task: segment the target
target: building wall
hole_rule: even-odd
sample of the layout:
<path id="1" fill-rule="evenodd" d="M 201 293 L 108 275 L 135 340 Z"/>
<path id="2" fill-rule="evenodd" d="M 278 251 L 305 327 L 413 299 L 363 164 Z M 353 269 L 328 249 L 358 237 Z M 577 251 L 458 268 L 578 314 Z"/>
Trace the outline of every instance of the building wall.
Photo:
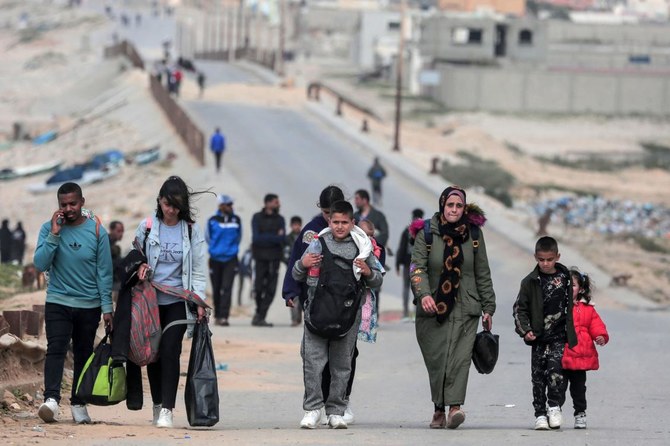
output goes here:
<path id="1" fill-rule="evenodd" d="M 428 89 L 424 92 L 450 109 L 466 111 L 477 110 L 518 113 L 549 113 L 568 114 L 591 113 L 610 115 L 628 115 L 633 114 L 657 116 L 670 116 L 670 72 L 650 74 L 613 71 L 608 73 L 588 71 L 553 71 L 538 69 L 467 67 L 450 64 L 439 64 L 437 68 L 443 81 L 440 86 Z"/>
<path id="2" fill-rule="evenodd" d="M 419 44 L 422 55 L 429 59 L 471 61 L 492 61 L 495 57 L 495 21 L 488 18 L 456 18 L 445 16 L 436 16 L 424 20 L 421 26 L 421 40 Z M 458 43 L 455 35 L 464 30 L 481 30 L 481 43 Z"/>
<path id="3" fill-rule="evenodd" d="M 442 10 L 460 11 L 471 12 L 482 10 L 490 10 L 498 13 L 519 16 L 524 16 L 525 12 L 526 0 L 438 0 L 438 8 Z"/>
<path id="4" fill-rule="evenodd" d="M 354 61 L 361 69 L 369 70 L 375 67 L 375 45 L 378 38 L 389 36 L 399 36 L 401 30 L 397 29 L 394 30 L 390 29 L 390 23 L 400 24 L 400 15 L 398 12 L 378 11 L 363 11 L 360 15 L 360 24 L 353 43 L 352 53 Z"/>

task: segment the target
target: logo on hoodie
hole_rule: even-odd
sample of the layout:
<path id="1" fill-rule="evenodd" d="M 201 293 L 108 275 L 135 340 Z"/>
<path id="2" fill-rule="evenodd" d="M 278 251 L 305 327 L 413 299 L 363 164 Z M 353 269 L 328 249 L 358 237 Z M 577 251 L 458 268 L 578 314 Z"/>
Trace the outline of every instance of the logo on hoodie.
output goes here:
<path id="1" fill-rule="evenodd" d="M 79 244 L 75 241 L 74 242 L 69 244 L 69 245 L 74 251 L 78 251 L 82 246 L 83 245 Z"/>

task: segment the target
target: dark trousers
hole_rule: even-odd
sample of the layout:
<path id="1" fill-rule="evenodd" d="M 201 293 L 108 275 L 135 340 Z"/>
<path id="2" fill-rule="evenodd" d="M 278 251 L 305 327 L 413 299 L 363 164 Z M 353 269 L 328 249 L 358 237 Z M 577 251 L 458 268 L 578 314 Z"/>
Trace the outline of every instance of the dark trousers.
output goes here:
<path id="1" fill-rule="evenodd" d="M 531 362 L 531 374 L 533 397 L 533 404 L 536 417 L 547 414 L 547 406 L 552 407 L 560 406 L 563 398 L 564 401 L 564 381 L 562 363 L 565 341 L 556 341 L 558 342 L 540 343 L 532 345 Z"/>
<path id="2" fill-rule="evenodd" d="M 45 321 L 47 341 L 47 350 L 44 368 L 45 399 L 52 398 L 59 402 L 65 357 L 71 340 L 73 349 L 74 363 L 74 369 L 71 402 L 72 406 L 85 403 L 76 397 L 76 384 L 84 366 L 93 351 L 96 333 L 100 321 L 101 313 L 101 308 L 85 309 L 75 308 L 53 303 L 45 303 Z"/>
<path id="3" fill-rule="evenodd" d="M 564 388 L 562 394 L 561 407 L 565 401 L 565 393 L 568 386 L 573 403 L 574 415 L 582 412 L 586 412 L 587 407 L 586 396 L 586 370 L 563 370 L 564 380 Z"/>
<path id="4" fill-rule="evenodd" d="M 356 345 L 355 345 L 351 363 L 351 371 L 349 379 L 347 385 L 345 399 L 349 400 L 348 399 L 351 394 L 354 380 L 355 376 L 356 364 L 356 359 L 359 354 L 359 352 Z M 328 400 L 329 393 L 331 381 L 331 376 L 330 371 L 329 364 L 326 364 L 322 376 L 322 389 L 324 401 Z"/>
<path id="5" fill-rule="evenodd" d="M 186 329 L 186 325 L 177 325 L 164 332 L 161 337 L 159 351 L 159 360 L 147 366 L 147 371 L 154 405 L 161 404 L 163 408 L 174 409 L 180 372 L 180 357 L 183 339 Z M 186 319 L 186 309 L 184 301 L 171 304 L 159 306 L 160 319 L 162 328 L 176 320 Z"/>
<path id="6" fill-rule="evenodd" d="M 409 317 L 409 306 L 410 288 L 410 284 L 409 265 L 402 265 L 403 285 L 402 297 L 403 307 L 403 317 Z"/>
<path id="7" fill-rule="evenodd" d="M 235 257 L 225 262 L 220 262 L 213 259 L 209 260 L 209 271 L 213 290 L 214 310 L 214 317 L 217 319 L 221 318 L 228 319 L 230 313 L 232 290 L 234 279 L 238 271 L 238 259 Z"/>
<path id="8" fill-rule="evenodd" d="M 276 290 L 278 278 L 278 272 L 280 260 L 255 260 L 255 285 L 256 313 L 254 317 L 254 321 L 262 321 L 266 319 L 267 313 L 274 297 Z"/>
<path id="9" fill-rule="evenodd" d="M 214 152 L 215 158 L 216 167 L 216 171 L 218 172 L 220 171 L 222 155 L 223 155 L 223 152 Z"/>

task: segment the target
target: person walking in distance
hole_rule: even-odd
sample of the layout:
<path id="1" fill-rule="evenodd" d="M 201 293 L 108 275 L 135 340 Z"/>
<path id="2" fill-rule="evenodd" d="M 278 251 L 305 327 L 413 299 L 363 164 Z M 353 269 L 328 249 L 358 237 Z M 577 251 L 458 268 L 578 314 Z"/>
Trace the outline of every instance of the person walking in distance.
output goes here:
<path id="1" fill-rule="evenodd" d="M 205 239 L 209 245 L 209 269 L 213 292 L 215 324 L 221 326 L 229 326 L 228 320 L 230 311 L 233 281 L 238 271 L 238 255 L 242 232 L 241 219 L 233 212 L 233 199 L 227 195 L 218 195 L 217 200 L 219 205 L 218 210 L 208 221 L 205 235 Z"/>
<path id="2" fill-rule="evenodd" d="M 81 212 L 85 202 L 80 185 L 69 182 L 60 186 L 57 192 L 58 208 L 41 227 L 34 256 L 34 264 L 41 271 L 50 273 L 46 295 L 45 316 L 47 351 L 44 366 L 44 402 L 38 410 L 39 418 L 48 423 L 55 421 L 58 416 L 65 357 L 71 342 L 74 358 L 73 383 L 77 382 L 86 362 L 93 351 L 96 333 L 102 312 L 105 325 L 111 331 L 113 318 L 112 291 L 112 263 L 109 241 L 105 230 L 96 219 L 89 218 Z M 76 396 L 76 386 L 72 385 L 70 401 L 72 417 L 75 423 L 91 423 L 85 403 Z"/>
<path id="3" fill-rule="evenodd" d="M 12 261 L 18 262 L 19 265 L 23 265 L 23 261 L 25 250 L 26 233 L 20 220 L 12 233 L 12 250 L 11 257 Z"/>
<path id="4" fill-rule="evenodd" d="M 290 220 L 290 232 L 287 234 L 285 244 L 283 250 L 283 257 L 282 261 L 287 265 L 287 273 L 290 274 L 290 269 L 289 262 L 294 244 L 300 236 L 302 228 L 302 219 L 298 216 L 292 216 Z M 291 326 L 294 327 L 300 325 L 302 321 L 302 308 L 300 305 L 296 305 L 290 308 L 291 318 Z"/>
<path id="5" fill-rule="evenodd" d="M 285 241 L 285 219 L 279 214 L 280 204 L 278 195 L 270 193 L 265 196 L 263 209 L 252 217 L 252 251 L 255 264 L 255 286 L 256 311 L 251 325 L 261 327 L 270 327 L 274 324 L 266 322 L 266 317 L 277 287 L 279 266 L 282 258 L 283 248 Z"/>
<path id="6" fill-rule="evenodd" d="M 12 232 L 10 228 L 8 219 L 4 219 L 0 228 L 0 263 L 8 263 L 11 261 L 12 243 Z"/>
<path id="7" fill-rule="evenodd" d="M 222 135 L 219 127 L 217 127 L 214 133 L 211 137 L 210 142 L 210 149 L 213 153 L 215 157 L 216 167 L 216 173 L 220 172 L 221 162 L 222 157 L 226 147 L 225 137 Z"/>
<path id="8" fill-rule="evenodd" d="M 395 265 L 396 273 L 402 276 L 403 282 L 402 296 L 403 308 L 403 317 L 406 321 L 409 317 L 410 272 L 409 271 L 416 232 L 412 234 L 409 225 L 403 230 L 396 253 L 396 261 Z M 419 223 L 423 228 L 423 218 L 424 214 L 423 210 L 417 208 L 412 211 L 412 224 Z"/>
<path id="9" fill-rule="evenodd" d="M 357 224 L 364 220 L 370 220 L 373 224 L 375 228 L 375 238 L 382 246 L 387 246 L 389 235 L 388 223 L 384 214 L 370 204 L 370 195 L 365 189 L 360 189 L 355 192 L 354 199 L 354 203 L 357 211 L 354 215 Z"/>
<path id="10" fill-rule="evenodd" d="M 367 176 L 371 180 L 372 196 L 372 203 L 378 206 L 382 204 L 382 181 L 386 176 L 386 171 L 381 165 L 378 157 L 375 157 L 372 165 L 368 171 Z"/>
<path id="11" fill-rule="evenodd" d="M 205 75 L 202 71 L 198 71 L 197 76 L 197 82 L 199 90 L 199 98 L 202 98 L 204 94 L 205 86 Z"/>

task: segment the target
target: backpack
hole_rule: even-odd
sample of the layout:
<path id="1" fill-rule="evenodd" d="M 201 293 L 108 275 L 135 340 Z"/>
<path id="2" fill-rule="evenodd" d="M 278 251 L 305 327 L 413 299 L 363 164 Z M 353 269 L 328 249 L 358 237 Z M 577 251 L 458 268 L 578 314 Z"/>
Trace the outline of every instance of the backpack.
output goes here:
<path id="1" fill-rule="evenodd" d="M 427 252 L 430 253 L 433 239 L 433 235 L 431 231 L 430 224 L 430 219 L 425 219 L 423 227 L 424 239 L 426 244 Z M 473 252 L 476 256 L 478 250 L 479 244 L 480 227 L 470 223 L 470 236 L 472 240 Z"/>
<path id="2" fill-rule="evenodd" d="M 321 240 L 323 258 L 321 263 L 319 278 L 312 299 L 308 299 L 305 309 L 305 325 L 312 333 L 325 338 L 334 340 L 344 337 L 354 326 L 361 304 L 365 289 L 361 281 L 356 279 L 353 270 L 353 260 L 349 260 L 330 252 L 324 240 Z M 336 259 L 349 265 L 347 268 L 342 268 L 335 263 Z"/>

